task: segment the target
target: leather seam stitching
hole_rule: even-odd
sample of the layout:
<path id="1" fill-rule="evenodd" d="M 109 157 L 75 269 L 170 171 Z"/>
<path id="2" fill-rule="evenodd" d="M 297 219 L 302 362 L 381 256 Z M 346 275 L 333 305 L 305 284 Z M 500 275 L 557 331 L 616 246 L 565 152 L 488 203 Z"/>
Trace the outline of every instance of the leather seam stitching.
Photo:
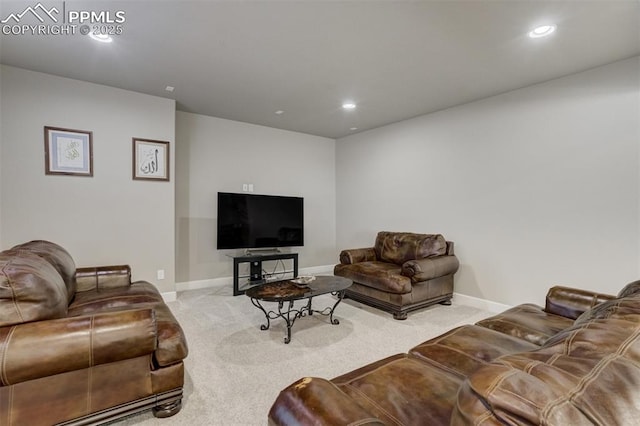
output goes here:
<path id="1" fill-rule="evenodd" d="M 390 414 L 387 410 L 382 407 L 375 401 L 355 387 L 350 384 L 345 385 L 359 395 L 373 406 L 381 412 L 383 413 L 396 424 L 399 426 L 403 425 L 396 417 Z"/>
<path id="2" fill-rule="evenodd" d="M 11 386 L 7 372 L 7 356 L 10 343 L 14 333 L 15 333 L 16 327 L 12 326 L 8 334 L 3 348 L 2 349 L 2 363 L 0 372 L 1 376 L 0 376 L 5 386 Z"/>
<path id="3" fill-rule="evenodd" d="M 6 267 L 12 264 L 14 260 L 9 260 L 2 268 L 2 274 L 6 277 L 8 286 L 11 290 L 12 298 L 12 303 L 21 323 L 25 322 L 25 321 L 16 298 L 17 298 L 15 291 L 15 287 L 12 281 L 9 276 L 6 272 Z"/>
<path id="4" fill-rule="evenodd" d="M 102 298 L 98 300 L 93 300 L 84 302 L 74 303 L 69 308 L 73 309 L 96 303 L 98 302 L 103 303 L 104 301 L 123 300 L 143 297 L 154 298 L 149 294 L 139 294 L 137 295 L 121 296 L 117 296 L 106 298 Z M 142 301 L 141 303 L 157 302 L 159 300 L 153 299 L 155 300 Z"/>
<path id="5" fill-rule="evenodd" d="M 602 358 L 595 367 L 574 386 L 572 390 L 568 392 L 564 395 L 549 403 L 542 413 L 546 419 L 550 414 L 551 412 L 563 405 L 571 402 L 585 391 L 589 385 L 593 382 L 608 365 L 623 355 L 640 334 L 640 327 L 637 327 L 634 333 L 622 342 L 614 353 L 608 355 Z"/>

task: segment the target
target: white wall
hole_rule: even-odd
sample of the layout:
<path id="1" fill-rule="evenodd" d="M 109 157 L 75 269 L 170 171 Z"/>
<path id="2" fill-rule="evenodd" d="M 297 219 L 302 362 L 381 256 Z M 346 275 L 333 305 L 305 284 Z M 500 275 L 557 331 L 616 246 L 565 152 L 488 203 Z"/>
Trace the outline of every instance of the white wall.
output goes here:
<path id="1" fill-rule="evenodd" d="M 176 169 L 177 282 L 187 282 L 232 277 L 232 259 L 226 255 L 239 253 L 238 250 L 216 250 L 217 192 L 242 192 L 242 183 L 254 183 L 254 193 L 304 197 L 305 226 L 304 231 L 305 245 L 287 250 L 298 252 L 300 268 L 336 264 L 335 226 L 335 140 L 255 125 L 183 112 L 176 112 L 177 162 Z"/>
<path id="2" fill-rule="evenodd" d="M 532 301 L 543 304 L 547 289 L 554 284 L 572 285 L 615 294 L 626 282 L 639 278 L 639 213 L 640 73 L 639 58 L 634 58 L 469 104 L 387 126 L 338 140 L 336 144 L 337 196 L 337 243 L 339 248 L 371 246 L 378 230 L 388 230 L 441 233 L 454 242 L 462 266 L 456 277 L 455 292 L 508 304 Z"/>
<path id="3" fill-rule="evenodd" d="M 132 266 L 133 278 L 154 282 L 162 292 L 175 292 L 174 174 L 172 169 L 170 182 L 132 181 L 132 137 L 169 141 L 173 161 L 175 144 L 175 101 L 15 68 L 2 65 L 0 84 L 2 96 L 0 186 L 0 236 L 3 249 L 31 239 L 47 239 L 60 244 L 70 252 L 78 266 L 89 266 L 127 263 Z M 44 125 L 59 127 L 93 131 L 94 177 L 44 175 Z M 158 269 L 166 270 L 166 280 L 158 281 L 155 275 Z"/>

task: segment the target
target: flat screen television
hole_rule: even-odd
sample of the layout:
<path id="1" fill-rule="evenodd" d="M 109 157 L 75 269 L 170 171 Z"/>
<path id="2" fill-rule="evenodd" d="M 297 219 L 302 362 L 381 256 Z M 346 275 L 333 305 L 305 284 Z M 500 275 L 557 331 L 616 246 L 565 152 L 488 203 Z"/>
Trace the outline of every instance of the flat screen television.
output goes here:
<path id="1" fill-rule="evenodd" d="M 303 246 L 304 242 L 303 230 L 304 226 L 303 197 L 297 197 L 218 192 L 217 249 L 258 248 L 269 248 Z"/>

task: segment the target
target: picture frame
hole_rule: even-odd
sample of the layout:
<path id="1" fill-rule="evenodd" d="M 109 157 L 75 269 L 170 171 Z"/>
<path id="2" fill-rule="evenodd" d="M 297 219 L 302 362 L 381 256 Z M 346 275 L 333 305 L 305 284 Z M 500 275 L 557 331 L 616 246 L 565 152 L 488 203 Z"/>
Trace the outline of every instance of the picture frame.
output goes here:
<path id="1" fill-rule="evenodd" d="M 170 181 L 170 159 L 169 142 L 163 141 L 139 138 L 132 138 L 133 148 L 133 180 Z"/>
<path id="2" fill-rule="evenodd" d="M 45 153 L 45 175 L 68 175 L 93 177 L 93 135 L 91 131 L 79 130 L 48 126 L 44 126 L 44 131 Z"/>

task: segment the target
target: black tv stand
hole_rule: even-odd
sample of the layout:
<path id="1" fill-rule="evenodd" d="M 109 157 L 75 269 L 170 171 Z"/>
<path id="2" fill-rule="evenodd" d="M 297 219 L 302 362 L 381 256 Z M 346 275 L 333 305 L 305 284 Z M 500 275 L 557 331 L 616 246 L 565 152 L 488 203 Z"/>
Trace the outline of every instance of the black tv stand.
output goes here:
<path id="1" fill-rule="evenodd" d="M 293 269 L 283 271 L 282 273 L 294 274 L 292 278 L 298 277 L 298 253 L 282 253 L 277 252 L 266 254 L 247 254 L 240 256 L 233 256 L 234 265 L 233 290 L 233 296 L 242 295 L 248 287 L 240 288 L 239 284 L 240 278 L 249 278 L 249 287 L 266 283 L 262 273 L 262 262 L 274 260 L 286 260 L 288 259 L 293 261 Z M 249 275 L 240 276 L 239 269 L 241 263 L 250 263 L 250 268 Z"/>
<path id="2" fill-rule="evenodd" d="M 278 254 L 282 252 L 280 250 L 276 248 L 271 248 L 273 249 L 249 249 L 245 250 L 245 256 L 259 256 L 263 255 Z"/>

